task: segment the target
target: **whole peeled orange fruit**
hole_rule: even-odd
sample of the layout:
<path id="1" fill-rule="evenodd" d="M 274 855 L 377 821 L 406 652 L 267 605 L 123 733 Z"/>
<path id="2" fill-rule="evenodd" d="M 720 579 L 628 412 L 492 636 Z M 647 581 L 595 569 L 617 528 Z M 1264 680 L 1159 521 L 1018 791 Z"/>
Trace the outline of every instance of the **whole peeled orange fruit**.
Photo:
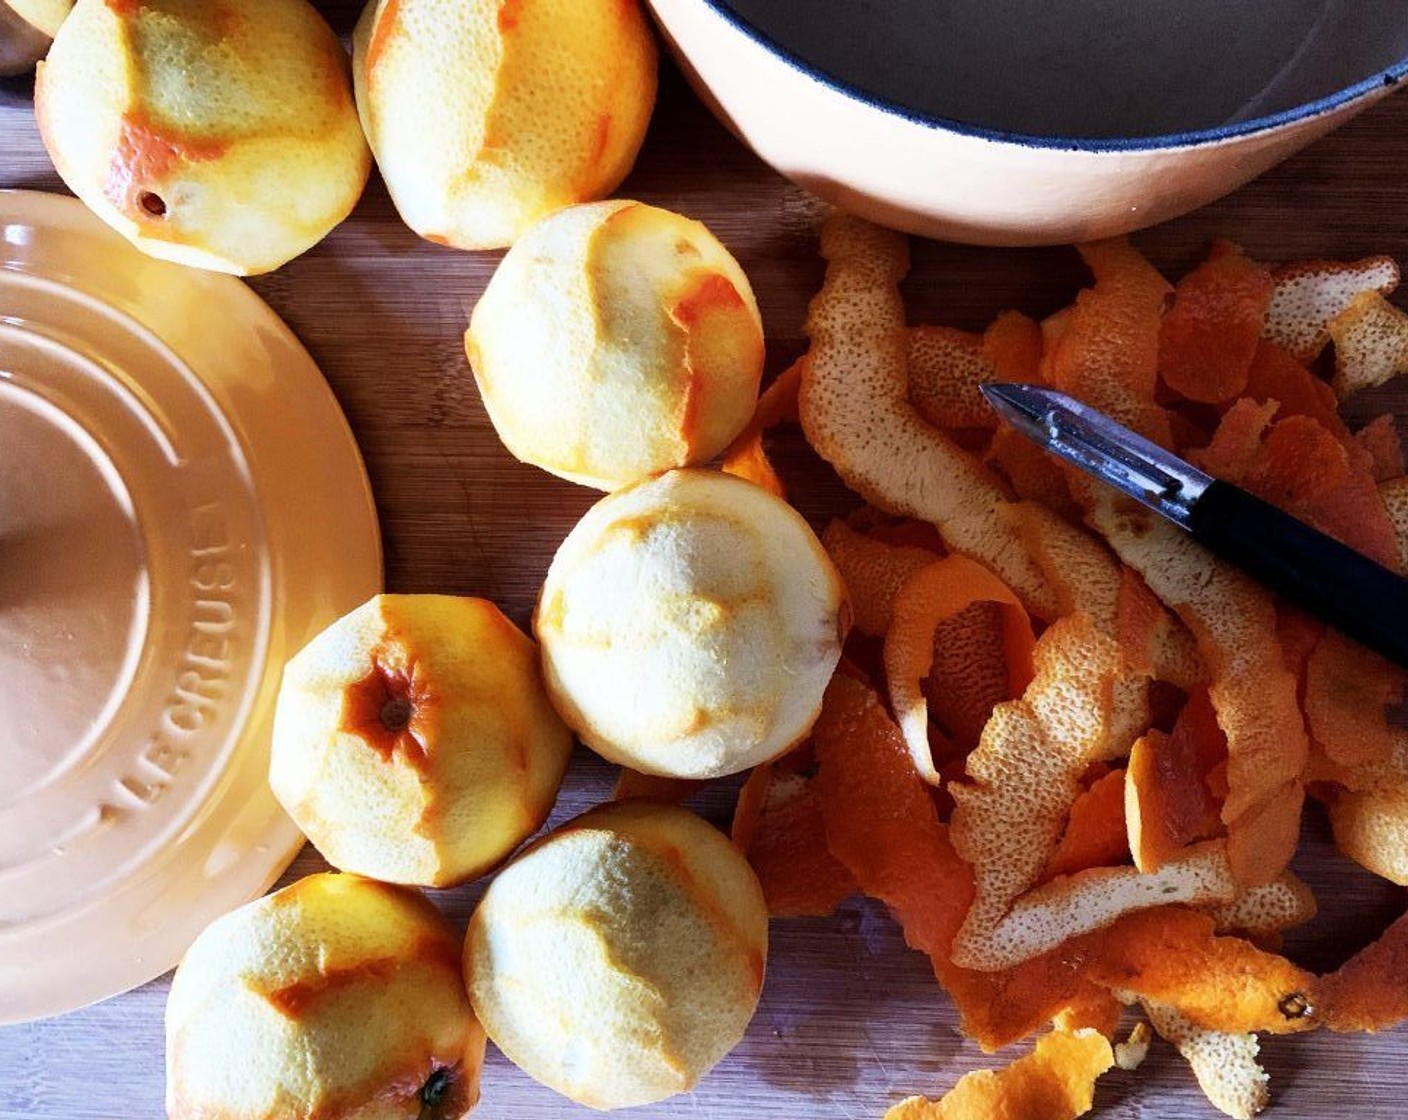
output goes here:
<path id="1" fill-rule="evenodd" d="M 732 774 L 777 757 L 805 737 L 819 713 L 825 688 L 839 659 L 850 617 L 844 589 L 831 561 L 804 519 L 790 505 L 758 486 L 715 470 L 675 471 L 607 496 L 590 509 L 561 545 L 549 569 L 535 617 L 547 685 L 554 704 L 587 745 L 610 760 L 649 774 L 688 778 L 711 778 Z"/>
<path id="2" fill-rule="evenodd" d="M 380 595 L 335 623 L 298 653 L 286 667 L 275 716 L 270 777 L 275 796 L 332 865 L 391 882 L 444 887 L 475 877 L 501 861 L 547 819 L 566 767 L 573 739 L 544 694 L 535 644 L 487 600 L 439 595 Z"/>
<path id="3" fill-rule="evenodd" d="M 465 978 L 474 1008 L 495 1044 L 530 1076 L 578 1102 L 601 1110 L 650 1103 L 688 1090 L 741 1039 L 759 999 L 767 951 L 767 913 L 760 886 L 748 863 L 727 837 L 687 810 L 643 801 L 627 801 L 593 810 L 565 825 L 523 853 L 493 881 L 472 918 L 465 946 Z"/>
<path id="4" fill-rule="evenodd" d="M 505 445 L 518 458 L 585 485 L 612 490 L 669 469 L 709 462 L 746 426 L 755 408 L 764 358 L 763 328 L 750 283 L 736 260 L 701 222 L 638 202 L 616 200 L 566 208 L 534 226 L 505 256 L 473 312 L 465 347 L 487 411 Z"/>
<path id="5" fill-rule="evenodd" d="M 375 158 L 403 220 L 428 240 L 467 249 L 506 248 L 539 218 L 561 207 L 607 195 L 627 175 L 641 143 L 654 105 L 657 50 L 637 0 L 369 0 L 354 35 L 354 68 L 358 106 Z"/>
<path id="6" fill-rule="evenodd" d="M 319 873 L 217 919 L 194 941 L 175 973 L 166 1008 L 167 1113 L 171 1120 L 283 1120 L 318 1117 L 328 1120 L 450 1120 L 467 1114 L 477 1102 L 485 1038 L 466 997 L 460 973 L 460 940 L 446 921 L 418 892 L 348 875 Z"/>
<path id="7" fill-rule="evenodd" d="M 353 209 L 368 176 L 371 159 L 355 113 L 347 56 L 328 25 L 306 0 L 78 0 L 39 69 L 35 97 L 41 137 L 63 181 L 102 219 L 151 256 L 240 275 L 270 271 L 316 244 Z"/>

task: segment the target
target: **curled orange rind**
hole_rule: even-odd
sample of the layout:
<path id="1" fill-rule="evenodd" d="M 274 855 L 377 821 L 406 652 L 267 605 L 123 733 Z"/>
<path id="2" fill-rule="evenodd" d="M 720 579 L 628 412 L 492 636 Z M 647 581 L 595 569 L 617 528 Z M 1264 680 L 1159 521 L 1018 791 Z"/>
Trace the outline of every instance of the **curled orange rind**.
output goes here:
<path id="1" fill-rule="evenodd" d="M 1038 1039 L 1034 1052 L 999 1071 L 980 1070 L 967 1073 L 939 1102 L 919 1097 L 908 1098 L 886 1111 L 885 1120 L 1073 1120 L 1093 1108 L 1095 1081 L 1116 1062 L 1110 1041 L 1098 1031 L 1087 1029 L 1074 1032 L 1054 1031 Z"/>
<path id="2" fill-rule="evenodd" d="M 917 772 L 932 785 L 942 784 L 930 751 L 928 705 L 921 685 L 933 666 L 935 633 L 940 624 L 955 617 L 973 603 L 990 602 L 1002 606 L 1003 646 L 1007 659 L 1008 695 L 1020 693 L 1031 679 L 1034 641 L 1030 620 L 1017 597 L 1008 586 L 980 564 L 962 555 L 951 555 L 922 568 L 907 579 L 895 599 L 893 619 L 885 638 L 884 657 L 891 702 Z"/>
<path id="3" fill-rule="evenodd" d="M 891 544 L 857 531 L 845 522 L 834 519 L 822 533 L 822 542 L 848 590 L 856 629 L 862 633 L 874 637 L 883 637 L 893 620 L 895 599 L 907 579 L 935 561 L 937 553 L 920 546 Z"/>
<path id="4" fill-rule="evenodd" d="M 1355 955 L 1338 969 L 1322 978 L 1319 996 L 1325 1025 L 1332 1031 L 1379 1031 L 1396 1025 L 1408 1018 L 1408 985 L 1403 982 L 1408 973 L 1408 914 L 1404 914 L 1389 926 L 1379 939 Z"/>
<path id="5" fill-rule="evenodd" d="M 834 913 L 838 905 L 857 890 L 856 883 L 844 866 L 832 855 L 827 844 L 820 803 L 813 781 L 803 774 L 786 768 L 787 758 L 755 768 L 740 791 L 731 832 L 734 843 L 744 852 L 758 877 L 771 917 L 823 917 Z"/>
<path id="6" fill-rule="evenodd" d="M 908 395 L 918 412 L 928 423 L 942 429 L 990 429 L 996 426 L 997 416 L 982 396 L 978 386 L 997 377 L 997 369 L 984 352 L 982 337 L 949 327 L 921 325 L 910 327 L 907 332 Z"/>
<path id="7" fill-rule="evenodd" d="M 1110 931 L 1086 966 L 1086 976 L 1099 985 L 1126 991 L 1176 1007 L 1189 1020 L 1202 1028 L 1238 1033 L 1248 1032 L 1299 1033 L 1320 1025 L 1319 980 L 1278 954 L 1267 952 L 1241 938 L 1217 934 L 1212 917 L 1178 905 L 1133 912 Z"/>
<path id="8" fill-rule="evenodd" d="M 1125 770 L 1115 768 L 1099 778 L 1078 796 L 1071 806 L 1065 830 L 1043 873 L 1043 879 L 1052 879 L 1095 867 L 1120 865 L 1128 861 L 1130 853 L 1125 815 Z"/>
<path id="9" fill-rule="evenodd" d="M 949 546 L 984 563 L 1014 589 L 1030 612 L 1041 619 L 1054 616 L 1051 591 L 1007 526 L 991 516 L 994 507 L 1008 499 L 1000 482 L 984 465 L 923 418 L 908 397 L 908 336 L 898 283 L 909 267 L 905 237 L 840 213 L 829 218 L 822 231 L 822 253 L 828 263 L 824 285 L 810 305 L 807 326 L 812 345 L 803 371 L 799 402 L 802 426 L 810 443 L 851 488 L 881 509 L 934 523 Z"/>
<path id="10" fill-rule="evenodd" d="M 1172 287 L 1123 237 L 1078 246 L 1081 256 L 1094 275 L 1095 285 L 1078 295 L 1049 363 L 1053 386 L 1113 416 L 1117 421 L 1166 446 L 1171 443 L 1167 415 L 1155 399 L 1162 313 Z"/>
<path id="11" fill-rule="evenodd" d="M 1128 914 L 1176 903 L 1199 905 L 1231 901 L 1239 888 L 1232 874 L 1224 842 L 1216 841 L 1196 846 L 1151 874 L 1132 868 L 1095 868 L 1054 880 L 1022 895 L 995 925 L 987 929 L 965 926 L 954 946 L 954 962 L 961 967 L 982 970 L 1010 968 L 1048 952 L 1077 937 L 1109 927 Z"/>
<path id="12" fill-rule="evenodd" d="M 1250 1120 L 1264 1109 L 1270 1101 L 1269 1077 L 1258 1061 L 1260 1047 L 1255 1034 L 1219 1032 L 1198 1027 L 1172 1007 L 1152 1000 L 1138 999 L 1153 1029 L 1163 1038 L 1173 1044 L 1189 1065 L 1206 1097 L 1215 1108 L 1236 1120 Z"/>
<path id="13" fill-rule="evenodd" d="M 1274 287 L 1271 272 L 1244 256 L 1239 248 L 1227 242 L 1217 242 L 1208 260 L 1178 281 L 1172 303 L 1162 318 L 1159 340 L 1159 374 L 1165 385 L 1189 400 L 1216 404 L 1234 399 L 1245 389 Z"/>
<path id="14" fill-rule="evenodd" d="M 1299 361 L 1308 362 L 1317 356 L 1330 339 L 1329 324 L 1361 293 L 1371 291 L 1386 295 L 1393 291 L 1400 279 L 1398 265 L 1388 256 L 1376 256 L 1353 262 L 1307 261 L 1284 265 L 1273 273 L 1275 284 L 1262 329 L 1263 336 L 1287 350 Z"/>
<path id="15" fill-rule="evenodd" d="M 1386 414 L 1376 418 L 1354 434 L 1354 441 L 1367 457 L 1374 480 L 1381 484 L 1402 479 L 1408 470 L 1405 464 L 1403 449 L 1394 416 Z"/>
<path id="16" fill-rule="evenodd" d="M 763 443 L 763 435 L 768 429 L 784 422 L 797 420 L 797 399 L 805 355 L 783 371 L 760 396 L 751 421 L 722 454 L 720 465 L 722 470 L 752 482 L 780 497 L 785 497 L 785 488 L 766 453 Z"/>
<path id="17" fill-rule="evenodd" d="M 1311 920 L 1318 910 L 1315 896 L 1307 885 L 1291 872 L 1284 872 L 1276 880 L 1247 890 L 1231 902 L 1208 906 L 1205 910 L 1219 933 L 1229 933 L 1264 941 Z"/>
<path id="18" fill-rule="evenodd" d="M 1228 831 L 1228 854 L 1239 881 L 1246 887 L 1271 881 L 1288 865 L 1299 838 L 1299 816 L 1303 795 L 1301 778 L 1310 751 L 1298 699 L 1298 681 L 1286 666 L 1276 634 L 1276 611 L 1267 592 L 1156 516 L 1101 491 L 1089 512 L 1090 519 L 1119 555 L 1182 620 L 1194 634 L 1210 677 L 1209 694 L 1228 743 L 1228 795 L 1219 814 Z"/>
<path id="19" fill-rule="evenodd" d="M 1379 385 L 1408 371 L 1408 315 L 1392 304 L 1376 289 L 1358 293 L 1341 312 L 1331 319 L 1326 328 L 1335 345 L 1335 367 L 1331 384 L 1337 396 L 1343 400 L 1359 390 Z"/>

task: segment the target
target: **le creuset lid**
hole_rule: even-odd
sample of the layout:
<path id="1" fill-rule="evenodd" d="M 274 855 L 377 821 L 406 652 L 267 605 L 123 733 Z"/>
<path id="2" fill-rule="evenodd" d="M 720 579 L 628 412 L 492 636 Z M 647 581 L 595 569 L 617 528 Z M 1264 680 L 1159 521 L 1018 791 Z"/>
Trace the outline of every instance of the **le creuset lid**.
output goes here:
<path id="1" fill-rule="evenodd" d="M 283 663 L 320 629 L 376 592 L 382 583 L 380 543 L 370 490 L 352 434 L 312 359 L 273 312 L 240 281 L 147 258 L 70 198 L 31 192 L 0 192 L 0 1023 L 54 1015 L 136 986 L 168 970 L 208 921 L 268 889 L 302 842 L 267 787 L 270 721 Z"/>

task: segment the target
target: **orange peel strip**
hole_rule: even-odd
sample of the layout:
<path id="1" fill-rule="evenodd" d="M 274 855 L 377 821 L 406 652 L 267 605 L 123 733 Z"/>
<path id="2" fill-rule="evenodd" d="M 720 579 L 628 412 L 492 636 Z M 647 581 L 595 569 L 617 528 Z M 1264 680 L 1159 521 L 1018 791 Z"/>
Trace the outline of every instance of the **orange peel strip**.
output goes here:
<path id="1" fill-rule="evenodd" d="M 864 893 L 885 903 L 902 926 L 908 945 L 929 955 L 937 978 L 949 991 L 960 1014 L 962 1031 L 989 1052 L 1034 1032 L 1068 1006 L 1098 999 L 1098 991 L 1079 977 L 1079 962 L 1065 952 L 1048 954 L 1016 969 L 999 972 L 972 972 L 955 967 L 951 959 L 952 941 L 973 899 L 973 874 L 951 846 L 949 830 L 940 822 L 929 787 L 915 773 L 901 734 L 872 688 L 852 678 L 838 674 L 829 687 L 813 737 L 819 768 L 816 781 L 830 851 L 847 867 Z"/>
<path id="2" fill-rule="evenodd" d="M 1236 1120 L 1250 1120 L 1264 1109 L 1270 1100 L 1269 1077 L 1258 1062 L 1259 1044 L 1254 1034 L 1212 1031 L 1196 1026 L 1173 1007 L 1152 1000 L 1138 999 L 1154 1029 L 1161 1037 L 1173 1044 L 1188 1063 L 1208 1101 L 1220 1111 Z"/>
<path id="3" fill-rule="evenodd" d="M 921 684 L 932 668 L 935 632 L 941 622 L 952 618 L 974 602 L 994 602 L 1003 606 L 1003 645 L 1007 658 L 1010 693 L 1020 693 L 1032 677 L 1032 653 L 1035 642 L 1029 618 L 1017 597 L 1007 585 L 980 564 L 962 555 L 952 555 L 936 561 L 912 575 L 902 586 L 895 600 L 892 624 L 885 638 L 884 657 L 891 701 L 917 772 L 931 785 L 941 785 L 929 746 L 928 706 Z"/>
<path id="4" fill-rule="evenodd" d="M 1348 430 L 1338 413 L 1338 403 L 1334 393 L 1328 384 L 1309 370 L 1280 346 L 1264 339 L 1259 345 L 1248 375 L 1245 397 L 1257 403 L 1273 403 L 1278 406 L 1274 415 L 1278 419 L 1299 415 L 1312 417 L 1339 439 L 1349 439 Z"/>
<path id="5" fill-rule="evenodd" d="M 1022 895 L 1001 920 L 988 930 L 962 931 L 966 936 L 955 942 L 954 963 L 962 967 L 980 970 L 1009 969 L 1046 953 L 1079 936 L 1107 928 L 1131 914 L 1176 903 L 1199 905 L 1231 901 L 1238 894 L 1224 841 L 1213 841 L 1192 847 L 1151 874 L 1132 868 L 1094 868 L 1054 880 Z M 1098 981 L 1098 975 L 1087 972 L 1087 978 Z"/>
<path id="6" fill-rule="evenodd" d="M 1101 776 L 1072 803 L 1065 831 L 1043 874 L 1046 880 L 1094 867 L 1119 865 L 1127 861 L 1130 854 L 1125 817 L 1125 770 L 1116 768 Z"/>
<path id="7" fill-rule="evenodd" d="M 848 589 L 856 630 L 873 637 L 882 637 L 889 628 L 894 614 L 895 599 L 906 580 L 916 572 L 934 562 L 939 554 L 920 546 L 890 544 L 857 531 L 843 521 L 833 520 L 822 533 L 822 542 Z"/>
<path id="8" fill-rule="evenodd" d="M 753 483 L 780 498 L 786 498 L 785 487 L 765 451 L 761 433 L 750 435 L 742 444 L 736 443 L 730 447 L 719 465 L 722 471 Z"/>
<path id="9" fill-rule="evenodd" d="M 1376 289 L 1357 294 L 1345 308 L 1328 323 L 1327 330 L 1335 345 L 1335 369 L 1330 385 L 1342 401 L 1359 390 L 1380 385 L 1408 371 L 1408 315 L 1388 301 Z"/>
<path id="10" fill-rule="evenodd" d="M 1348 434 L 1341 438 L 1310 416 L 1292 415 L 1271 424 L 1274 402 L 1259 405 L 1245 398 L 1235 403 L 1223 418 L 1209 446 L 1194 458 L 1204 469 L 1222 479 L 1237 484 L 1389 567 L 1398 560 L 1394 529 L 1373 475 L 1373 461 Z"/>
<path id="11" fill-rule="evenodd" d="M 826 221 L 820 244 L 828 263 L 824 285 L 810 305 L 807 326 L 812 345 L 803 372 L 799 402 L 801 421 L 808 441 L 852 489 L 881 509 L 934 523 L 949 546 L 986 564 L 1014 589 L 1032 614 L 1040 618 L 1054 617 L 1051 590 L 1005 524 L 992 517 L 992 509 L 1008 497 L 994 474 L 921 416 L 908 398 L 907 333 L 899 282 L 909 267 L 905 237 L 837 212 Z"/>
<path id="12" fill-rule="evenodd" d="M 758 834 L 764 808 L 772 782 L 772 763 L 764 763 L 753 768 L 739 791 L 730 828 L 730 837 L 735 846 L 746 856 L 749 852 Z"/>
<path id="13" fill-rule="evenodd" d="M 982 352 L 991 364 L 996 378 L 1001 381 L 1028 382 L 1036 380 L 1044 345 L 1042 327 L 1027 316 L 1015 310 L 1004 310 L 997 315 L 984 331 L 981 343 Z"/>
<path id="14" fill-rule="evenodd" d="M 1337 792 L 1329 804 L 1328 813 L 1336 846 L 1346 856 L 1380 877 L 1402 886 L 1408 886 L 1408 783 L 1400 782 L 1396 784 L 1379 785 L 1359 791 L 1343 790 Z"/>
<path id="15" fill-rule="evenodd" d="M 858 890 L 853 877 L 831 853 L 827 845 L 819 799 L 811 781 L 799 774 L 778 773 L 774 767 L 756 768 L 741 794 L 734 822 L 734 841 L 747 840 L 745 852 L 760 882 L 771 917 L 829 916 L 839 904 Z M 758 814 L 751 825 L 746 817 Z"/>
<path id="16" fill-rule="evenodd" d="M 979 391 L 980 384 L 997 376 L 996 368 L 984 353 L 982 337 L 950 327 L 924 325 L 910 327 L 907 333 L 908 395 L 921 416 L 932 425 L 945 429 L 990 429 L 996 426 L 997 416 Z"/>
<path id="17" fill-rule="evenodd" d="M 1408 673 L 1335 630 L 1327 629 L 1306 660 L 1303 703 L 1308 726 L 1318 749 L 1335 765 L 1349 769 L 1386 764 L 1392 756 L 1394 732 L 1387 720 L 1387 709 L 1402 698 Z"/>
<path id="18" fill-rule="evenodd" d="M 1299 1033 L 1319 1026 L 1320 980 L 1278 954 L 1266 952 L 1240 937 L 1217 935 L 1212 916 L 1179 906 L 1166 906 L 1129 914 L 1102 939 L 1100 952 L 1090 957 L 1084 973 L 1094 983 L 1174 1006 L 1193 1023 L 1206 1029 L 1238 1033 L 1257 1031 Z"/>
<path id="19" fill-rule="evenodd" d="M 1159 353 L 1159 339 L 1164 304 L 1172 288 L 1149 262 L 1123 238 L 1079 245 L 1080 254 L 1095 277 L 1094 287 L 1079 293 L 1050 365 L 1054 386 L 1104 411 L 1127 426 L 1168 447 L 1171 442 L 1167 415 L 1155 400 Z"/>
<path id="20" fill-rule="evenodd" d="M 1090 763 L 1119 753 L 1114 705 L 1115 681 L 1123 669 L 1119 646 L 1100 631 L 1086 614 L 1062 617 L 1045 632 L 1035 648 L 1036 675 L 1021 700 L 997 706 L 967 764 L 967 782 L 950 783 L 948 789 L 956 804 L 951 824 L 953 845 L 973 869 L 977 894 L 955 947 L 986 945 L 990 933 L 1018 897 L 1037 883 L 1059 843 L 1072 804 L 1081 791 L 1080 780 Z"/>
<path id="21" fill-rule="evenodd" d="M 1195 842 L 1213 837 L 1220 831 L 1219 806 L 1207 783 L 1208 773 L 1226 757 L 1226 742 L 1204 690 L 1199 689 L 1186 703 L 1171 734 L 1166 735 L 1152 729 L 1132 747 L 1126 770 L 1125 807 L 1129 845 L 1136 868 L 1150 873 Z"/>
<path id="22" fill-rule="evenodd" d="M 1311 920 L 1317 913 L 1316 898 L 1308 886 L 1289 870 L 1270 883 L 1249 889 L 1232 902 L 1215 905 L 1205 909 L 1218 933 L 1229 933 L 1257 939 L 1266 939 Z"/>
<path id="23" fill-rule="evenodd" d="M 1316 357 L 1330 339 L 1328 325 L 1362 292 L 1373 291 L 1386 295 L 1393 291 L 1400 279 L 1398 265 L 1388 256 L 1376 256 L 1354 262 L 1306 261 L 1284 265 L 1274 272 L 1275 285 L 1262 329 L 1263 336 L 1283 347 L 1299 360 L 1307 362 Z"/>
<path id="24" fill-rule="evenodd" d="M 1173 301 L 1163 318 L 1159 338 L 1159 372 L 1164 384 L 1189 400 L 1208 403 L 1226 402 L 1239 395 L 1245 388 L 1274 286 L 1271 272 L 1243 255 L 1238 247 L 1227 242 L 1217 242 L 1208 260 L 1183 277 L 1175 288 Z"/>
<path id="25" fill-rule="evenodd" d="M 1055 1029 L 1073 1032 L 1092 1028 L 1113 1041 L 1122 1013 L 1122 1004 L 1112 993 L 1097 986 L 1086 984 L 1053 1019 Z M 1114 1048 L 1118 1055 L 1119 1046 Z"/>
<path id="26" fill-rule="evenodd" d="M 1376 941 L 1359 952 L 1338 969 L 1322 978 L 1320 992 L 1324 1024 L 1333 1032 L 1364 1031 L 1374 1032 L 1394 1026 L 1408 1019 L 1408 985 L 1403 982 L 1408 973 L 1408 914 L 1404 914 L 1391 924 Z"/>
<path id="27" fill-rule="evenodd" d="M 1402 479 L 1408 469 L 1405 465 L 1403 449 L 1394 415 L 1386 414 L 1376 418 L 1354 434 L 1353 438 L 1358 447 L 1367 455 L 1375 481 L 1381 484 L 1389 481 Z"/>
<path id="28" fill-rule="evenodd" d="M 681 804 L 709 784 L 704 780 L 661 776 L 642 773 L 622 766 L 612 793 L 612 800 L 645 799 L 671 804 Z"/>
<path id="29" fill-rule="evenodd" d="M 1228 743 L 1228 795 L 1220 814 L 1229 831 L 1229 854 L 1237 877 L 1245 887 L 1272 881 L 1288 864 L 1299 838 L 1300 780 L 1310 752 L 1299 703 L 1297 678 L 1286 666 L 1276 634 L 1276 610 L 1267 592 L 1156 516 L 1103 491 L 1095 494 L 1089 517 L 1123 560 L 1142 575 L 1152 591 L 1182 619 L 1193 633 L 1210 676 L 1209 694 Z M 1265 812 L 1274 802 L 1277 812 Z"/>
<path id="30" fill-rule="evenodd" d="M 921 686 L 929 708 L 930 717 L 942 727 L 962 754 L 966 754 L 976 745 L 995 706 L 1018 697 L 1030 677 L 1029 653 L 1026 671 L 1013 678 L 1005 635 L 1005 617 L 1010 609 L 994 602 L 976 601 L 937 626 L 932 647 L 933 663 Z"/>
<path id="31" fill-rule="evenodd" d="M 889 1109 L 884 1120 L 1074 1120 L 1093 1108 L 1095 1083 L 1115 1062 L 1110 1040 L 1096 1030 L 1065 1032 L 1057 1030 L 1038 1038 L 1034 1052 L 1013 1062 L 1001 1071 L 981 1070 L 966 1073 L 939 1102 L 912 1096 Z"/>
<path id="32" fill-rule="evenodd" d="M 797 401 L 805 355 L 781 373 L 760 396 L 752 418 L 744 429 L 723 453 L 720 466 L 723 471 L 753 482 L 779 497 L 785 497 L 785 488 L 770 461 L 763 446 L 763 434 L 767 429 L 789 420 L 796 422 L 798 410 Z"/>

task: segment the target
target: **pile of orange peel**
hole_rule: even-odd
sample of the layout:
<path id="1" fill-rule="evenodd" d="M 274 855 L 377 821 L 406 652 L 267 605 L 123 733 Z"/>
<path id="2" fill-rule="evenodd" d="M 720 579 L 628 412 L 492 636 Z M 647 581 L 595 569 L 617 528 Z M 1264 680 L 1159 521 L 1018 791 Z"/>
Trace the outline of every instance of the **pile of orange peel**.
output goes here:
<path id="1" fill-rule="evenodd" d="M 1282 933 L 1314 916 L 1315 896 L 1287 867 L 1298 846 L 1305 795 L 1325 803 L 1340 851 L 1382 877 L 1408 885 L 1408 732 L 1389 722 L 1406 684 L 1404 672 L 1290 607 L 1143 508 L 1048 458 L 986 408 L 977 387 L 987 378 L 1053 385 L 1391 567 L 1408 563 L 1408 478 L 1391 418 L 1352 433 L 1338 415 L 1340 399 L 1408 371 L 1408 316 L 1387 300 L 1399 276 L 1391 258 L 1265 266 L 1224 242 L 1174 287 L 1124 239 L 1079 247 L 1094 283 L 1041 324 L 1009 310 L 981 334 L 907 324 L 899 286 L 909 264 L 905 237 L 838 213 L 823 228 L 826 281 L 808 311 L 809 352 L 772 384 L 723 467 L 783 494 L 765 448 L 770 428 L 792 421 L 866 505 L 822 535 L 850 593 L 856 628 L 809 741 L 747 777 L 732 823 L 776 917 L 828 915 L 855 892 L 884 902 L 958 1008 L 962 1030 L 988 1052 L 1038 1034 L 1035 1050 L 1000 1070 L 967 1074 L 939 1101 L 915 1096 L 891 1108 L 886 1120 L 1077 1117 L 1090 1109 L 1100 1075 L 1141 1061 L 1153 1030 L 1180 1050 L 1212 1104 L 1234 1118 L 1255 1116 L 1270 1100 L 1256 1036 L 1309 1030 L 1376 1031 L 1408 1018 L 1408 914 L 1333 974 L 1314 975 L 1277 953 Z M 622 792 L 683 798 L 693 787 L 627 775 Z M 1147 1019 L 1116 1042 L 1123 1007 Z"/>

